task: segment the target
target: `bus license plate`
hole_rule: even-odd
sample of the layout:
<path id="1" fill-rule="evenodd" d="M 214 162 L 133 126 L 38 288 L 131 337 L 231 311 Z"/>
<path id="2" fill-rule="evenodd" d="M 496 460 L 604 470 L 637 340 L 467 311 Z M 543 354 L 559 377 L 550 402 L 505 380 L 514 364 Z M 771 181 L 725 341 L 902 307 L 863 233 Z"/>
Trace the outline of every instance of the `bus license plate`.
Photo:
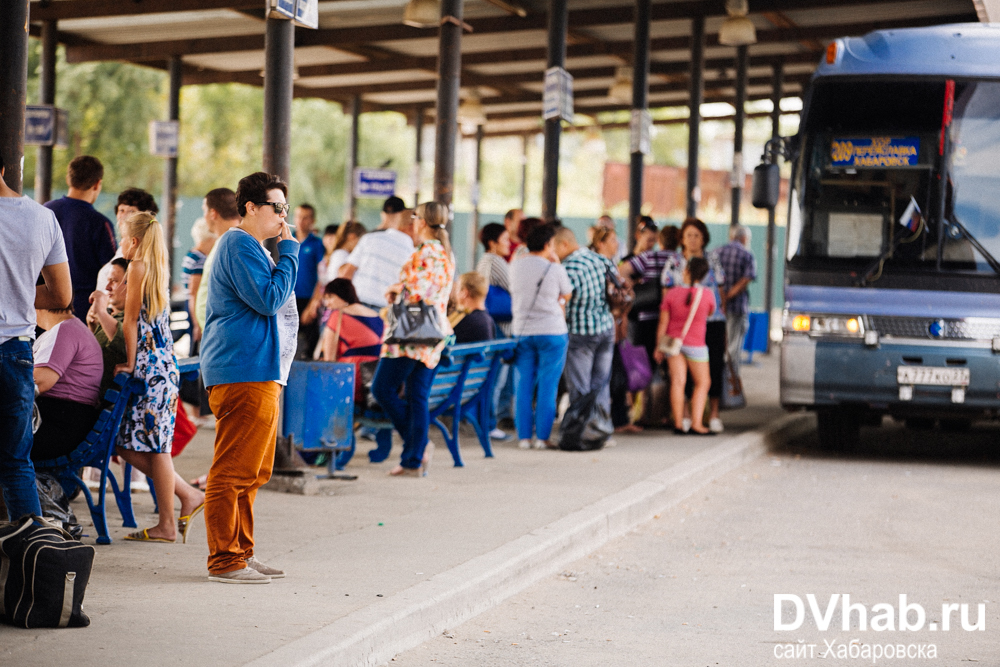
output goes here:
<path id="1" fill-rule="evenodd" d="M 970 372 L 968 368 L 929 367 L 919 366 L 898 366 L 897 371 L 897 383 L 903 385 L 929 385 L 952 386 L 968 386 L 970 381 Z"/>

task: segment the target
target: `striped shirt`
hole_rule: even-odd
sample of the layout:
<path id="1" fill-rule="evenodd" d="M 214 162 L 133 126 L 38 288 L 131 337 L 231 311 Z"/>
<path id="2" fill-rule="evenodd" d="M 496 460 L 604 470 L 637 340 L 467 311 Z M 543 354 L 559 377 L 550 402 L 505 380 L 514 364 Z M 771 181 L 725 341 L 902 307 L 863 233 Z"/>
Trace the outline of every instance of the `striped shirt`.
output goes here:
<path id="1" fill-rule="evenodd" d="M 653 283 L 659 286 L 661 273 L 669 261 L 677 258 L 678 252 L 666 250 L 651 250 L 632 257 L 628 260 L 635 276 L 640 276 L 642 283 Z M 659 308 L 655 310 L 645 311 L 639 311 L 637 315 L 640 321 L 650 321 L 659 319 Z"/>
<path id="2" fill-rule="evenodd" d="M 606 297 L 607 274 L 608 270 L 615 271 L 614 266 L 610 260 L 587 248 L 580 248 L 569 255 L 562 262 L 573 288 L 573 294 L 567 305 L 566 311 L 569 333 L 583 335 L 596 335 L 606 332 L 615 325 Z"/>
<path id="3" fill-rule="evenodd" d="M 352 280 L 359 300 L 363 303 L 379 307 L 386 306 L 385 293 L 389 286 L 399 281 L 401 267 L 414 254 L 414 245 L 410 236 L 394 228 L 363 235 L 346 262 L 357 268 Z"/>
<path id="4" fill-rule="evenodd" d="M 510 281 L 509 266 L 507 262 L 502 256 L 492 253 L 484 253 L 476 266 L 476 270 L 487 282 L 489 286 L 496 286 L 510 292 Z M 511 321 L 496 323 L 503 335 L 509 337 L 511 333 Z"/>

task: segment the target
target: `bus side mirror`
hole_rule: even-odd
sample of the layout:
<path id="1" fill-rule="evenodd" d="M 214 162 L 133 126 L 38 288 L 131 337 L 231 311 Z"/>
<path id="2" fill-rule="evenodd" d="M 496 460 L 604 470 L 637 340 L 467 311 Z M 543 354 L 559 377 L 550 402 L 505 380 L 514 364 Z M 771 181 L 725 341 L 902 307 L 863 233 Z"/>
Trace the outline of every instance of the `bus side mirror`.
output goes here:
<path id="1" fill-rule="evenodd" d="M 780 194 L 780 170 L 777 164 L 764 163 L 759 165 L 754 169 L 752 181 L 752 205 L 757 208 L 772 209 L 777 207 Z"/>

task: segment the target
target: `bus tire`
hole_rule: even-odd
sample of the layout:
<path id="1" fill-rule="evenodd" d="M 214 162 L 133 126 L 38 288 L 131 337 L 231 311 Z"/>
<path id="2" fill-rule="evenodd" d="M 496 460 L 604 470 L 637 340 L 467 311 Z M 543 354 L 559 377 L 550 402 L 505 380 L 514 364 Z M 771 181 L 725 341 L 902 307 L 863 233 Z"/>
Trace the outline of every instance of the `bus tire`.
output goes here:
<path id="1" fill-rule="evenodd" d="M 941 419 L 940 424 L 941 430 L 946 432 L 957 433 L 964 432 L 970 430 L 972 426 L 972 420 L 968 419 L 954 418 L 956 419 Z"/>
<path id="2" fill-rule="evenodd" d="M 858 410 L 841 406 L 836 407 L 822 408 L 817 411 L 818 432 L 820 447 L 827 451 L 852 451 L 858 447 L 860 440 L 861 415 Z"/>
<path id="3" fill-rule="evenodd" d="M 924 417 L 908 417 L 905 423 L 907 428 L 913 430 L 926 431 L 933 430 L 935 423 L 935 419 Z"/>

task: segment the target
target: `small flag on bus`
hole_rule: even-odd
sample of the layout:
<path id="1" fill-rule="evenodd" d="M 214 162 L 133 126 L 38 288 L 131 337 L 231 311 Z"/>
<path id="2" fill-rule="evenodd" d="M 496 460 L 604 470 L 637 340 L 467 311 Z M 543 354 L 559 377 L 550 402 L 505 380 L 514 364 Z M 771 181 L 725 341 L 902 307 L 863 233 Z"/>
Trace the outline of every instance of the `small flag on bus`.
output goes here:
<path id="1" fill-rule="evenodd" d="M 914 232 L 919 228 L 921 217 L 921 212 L 915 198 L 911 196 L 910 201 L 899 220 L 900 224 L 912 232 Z"/>

